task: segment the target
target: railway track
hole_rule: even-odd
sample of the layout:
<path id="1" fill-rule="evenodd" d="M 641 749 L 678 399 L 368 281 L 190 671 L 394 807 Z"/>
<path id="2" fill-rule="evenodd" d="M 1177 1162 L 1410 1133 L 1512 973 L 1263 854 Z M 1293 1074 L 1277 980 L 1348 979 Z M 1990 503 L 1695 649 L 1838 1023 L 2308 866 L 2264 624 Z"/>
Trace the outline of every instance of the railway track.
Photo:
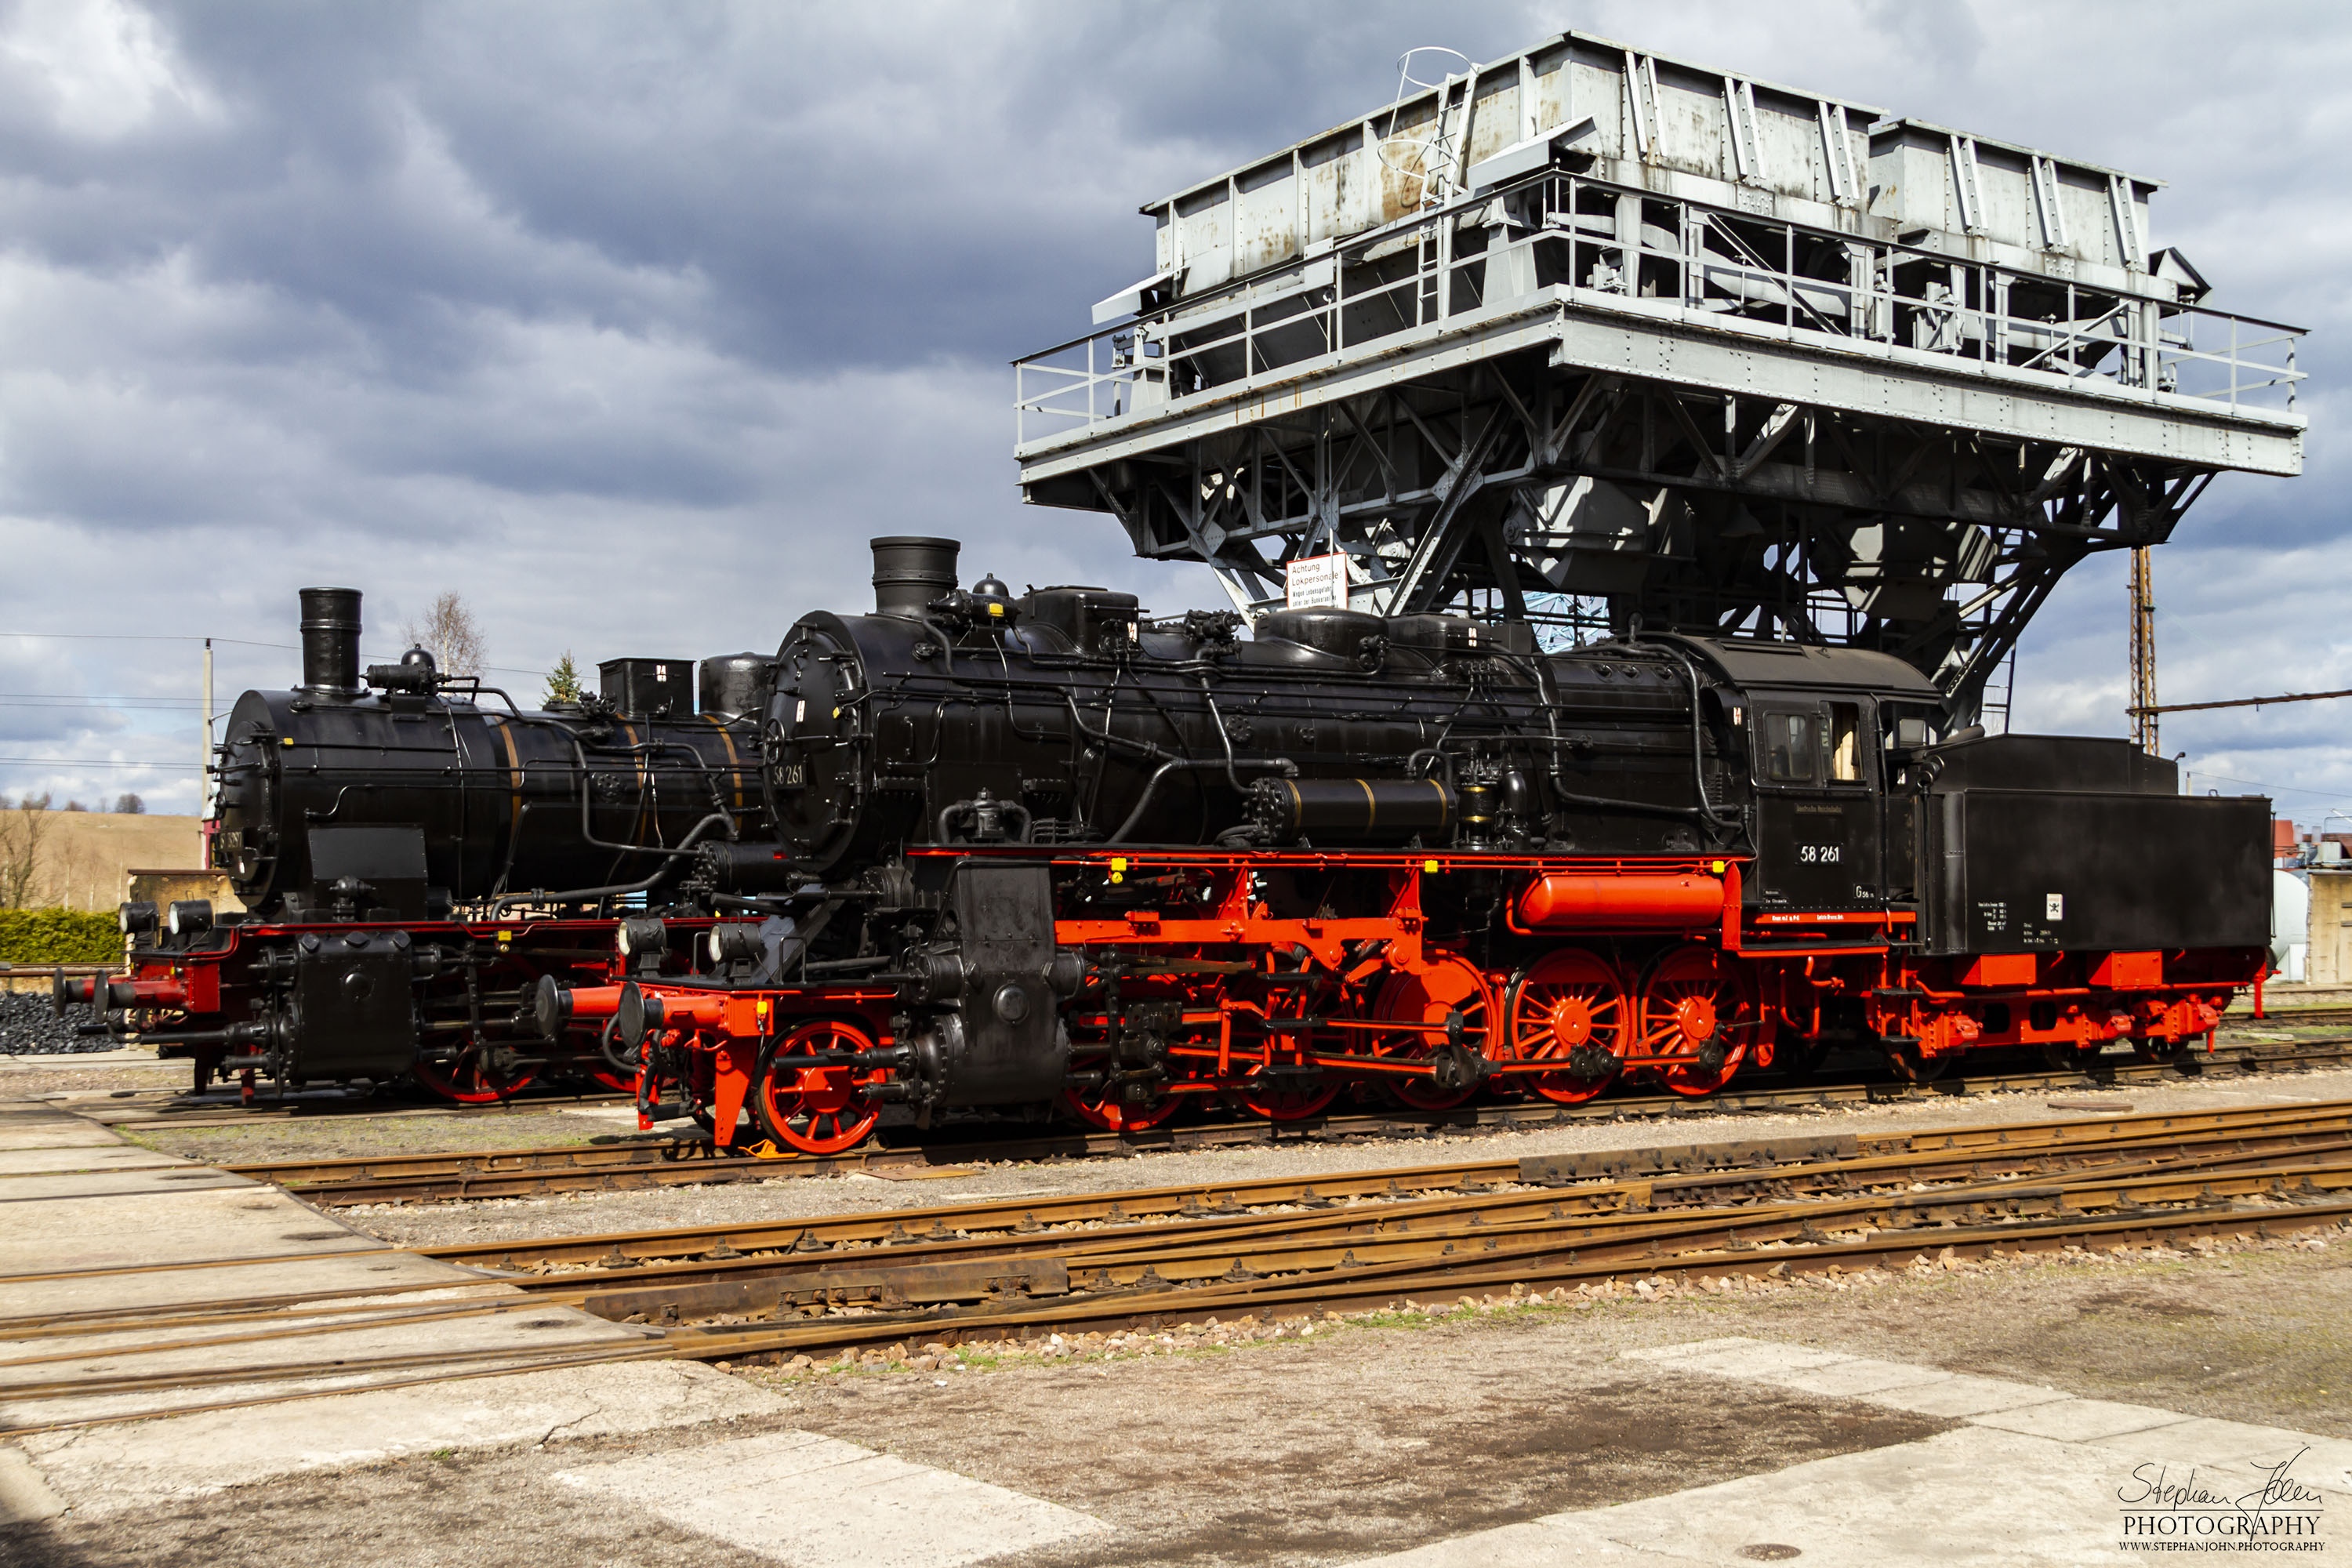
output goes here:
<path id="1" fill-rule="evenodd" d="M 109 1125 L 194 1131 L 323 1120 L 497 1116 L 541 1110 L 593 1108 L 625 1109 L 634 1102 L 629 1094 L 563 1089 L 561 1086 L 534 1085 L 513 1099 L 478 1106 L 441 1102 L 397 1103 L 377 1093 L 310 1092 L 244 1105 L 225 1090 L 194 1097 L 181 1089 L 114 1090 L 107 1102 L 82 1106 L 82 1113 Z M 2231 1028 L 2270 1024 L 2284 1027 L 2352 1025 L 2352 1007 L 2291 1009 L 2257 1021 L 2249 1015 L 2231 1015 Z M 2161 1080 L 2166 1072 L 2119 1057 L 2114 1065 L 2101 1064 L 2089 1077 L 2101 1083 Z M 2045 1076 L 2031 1074 L 1957 1074 L 1928 1088 L 1928 1092 L 1969 1092 L 1990 1085 Z M 1769 1072 L 1758 1075 L 1765 1087 L 1732 1090 L 1704 1102 L 1703 1107 L 1740 1106 L 1750 1095 L 1790 1092 L 1772 1086 Z M 1557 1108 L 1570 1121 L 1590 1115 L 1610 1120 L 1628 1100 L 1606 1098 L 1583 1108 Z M 1823 1092 L 1845 1091 L 1856 1099 L 1867 1098 L 1867 1083 L 1823 1086 Z M 2305 1047 L 2323 1048 L 2352 1044 L 2351 1039 L 2303 1041 Z M 2246 1047 L 2231 1047 L 2218 1054 L 2222 1062 L 2249 1054 Z M 1417 1113 L 1401 1110 L 1386 1119 L 1397 1122 L 1415 1121 Z M 1664 1105 L 1664 1096 L 1641 1097 L 1643 1105 Z M 1903 1087 L 1880 1081 L 1881 1090 L 1900 1093 Z"/>
<path id="2" fill-rule="evenodd" d="M 374 1386 L 624 1360 L 767 1358 L 882 1343 L 1163 1325 L 1208 1316 L 1293 1315 L 1662 1275 L 1703 1279 L 1905 1266 L 1919 1258 L 2132 1245 L 2352 1226 L 2352 1100 L 2311 1104 L 1687 1145 L 961 1205 L 808 1220 L 424 1247 L 420 1254 L 483 1271 L 478 1294 L 416 1303 L 399 1287 L 343 1297 L 331 1310 L 297 1299 L 227 1299 L 170 1310 L 107 1309 L 1 1323 L 12 1408 L 79 1395 L 219 1389 L 218 1409 L 290 1396 L 236 1397 L 237 1385 L 362 1376 Z M 548 1310 L 570 1305 L 634 1330 L 634 1341 L 532 1356 L 510 1349 L 303 1360 L 304 1338 L 348 1330 Z M 72 1368 L 94 1334 L 156 1352 L 284 1342 L 287 1358 L 226 1370 L 104 1375 Z M 127 1266 L 79 1272 L 86 1279 L 152 1271 Z M 247 1261 L 225 1258 L 171 1267 L 184 1272 Z"/>
<path id="3" fill-rule="evenodd" d="M 1699 1102 L 1671 1095 L 1625 1096 L 1564 1107 L 1546 1100 L 1423 1113 L 1402 1109 L 1280 1123 L 1259 1120 L 1159 1128 L 1138 1135 L 1061 1130 L 1024 1137 L 969 1142 L 935 1140 L 919 1146 L 871 1146 L 845 1156 L 719 1156 L 699 1143 L 631 1142 L 585 1147 L 340 1158 L 245 1163 L 223 1167 L 236 1173 L 277 1184 L 321 1206 L 496 1199 L 584 1191 L 614 1191 L 861 1173 L 913 1176 L 952 1173 L 965 1163 L 1113 1157 L 1219 1147 L 1437 1136 L 1728 1112 L 1767 1113 L 1964 1093 L 2017 1092 L 2179 1081 L 2183 1078 L 2301 1070 L 2340 1064 L 2352 1056 L 2352 1037 L 2267 1051 L 2239 1050 L 2189 1058 L 2171 1067 L 2119 1060 L 2088 1074 L 2069 1070 L 1971 1075 L 1923 1087 L 1864 1081 L 1735 1089 Z"/>
<path id="4" fill-rule="evenodd" d="M 2315 1006 L 2267 1009 L 2262 1017 L 2256 1018 L 2250 1009 L 2231 1012 L 2224 1015 L 2223 1026 L 2233 1028 L 2267 1026 L 2338 1026 L 2352 1023 L 2352 1005 L 2319 1005 Z"/>

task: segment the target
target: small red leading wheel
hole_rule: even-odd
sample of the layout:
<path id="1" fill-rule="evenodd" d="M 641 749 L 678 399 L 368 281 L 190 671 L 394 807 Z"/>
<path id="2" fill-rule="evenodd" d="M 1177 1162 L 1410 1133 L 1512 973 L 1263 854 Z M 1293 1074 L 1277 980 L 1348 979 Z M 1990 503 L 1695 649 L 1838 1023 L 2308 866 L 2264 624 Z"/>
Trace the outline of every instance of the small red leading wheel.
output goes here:
<path id="1" fill-rule="evenodd" d="M 1465 959 L 1445 957 L 1423 973 L 1395 974 L 1382 986 L 1374 1006 L 1377 1019 L 1420 1026 L 1376 1036 L 1373 1053 L 1386 1060 L 1436 1060 L 1451 1042 L 1450 1017 L 1458 1011 L 1462 1017 L 1464 1044 L 1471 1050 L 1484 1055 L 1489 1033 L 1491 999 L 1484 973 Z M 1434 1078 L 1382 1075 L 1389 1089 L 1408 1107 L 1433 1111 L 1455 1108 L 1475 1096 L 1477 1084 L 1446 1089 Z"/>
<path id="2" fill-rule="evenodd" d="M 1622 1058 L 1627 1052 L 1633 1008 L 1622 982 L 1613 966 L 1596 954 L 1580 949 L 1561 949 L 1543 956 L 1520 980 L 1512 996 L 1509 1037 L 1512 1060 L 1566 1060 L 1586 1046 Z M 1609 1070 L 1586 1078 L 1566 1070 L 1533 1076 L 1528 1081 L 1537 1093 L 1559 1103 L 1577 1103 L 1595 1097 L 1616 1075 Z"/>
<path id="3" fill-rule="evenodd" d="M 420 1058 L 411 1069 L 415 1079 L 424 1088 L 443 1098 L 461 1104 L 486 1104 L 509 1100 L 534 1080 L 535 1073 L 522 1068 L 500 1068 L 493 1058 L 493 1053 L 479 1047 L 468 1047 L 449 1062 L 436 1062 Z"/>
<path id="4" fill-rule="evenodd" d="M 1640 1056 L 1670 1058 L 1667 1063 L 1649 1069 L 1669 1091 L 1695 1098 L 1714 1093 L 1733 1077 L 1763 1022 L 1744 973 L 1712 948 L 1693 944 L 1671 950 L 1654 964 L 1642 991 Z M 1720 1058 L 1711 1067 L 1706 1058 L 1711 1044 Z"/>
<path id="5" fill-rule="evenodd" d="M 1183 1100 L 1162 1085 L 1150 1090 L 1140 1100 L 1128 1098 L 1125 1085 L 1115 1088 L 1066 1089 L 1060 1097 L 1063 1107 L 1082 1121 L 1102 1130 L 1116 1132 L 1139 1132 L 1161 1124 L 1181 1110 Z M 1070 1066 L 1075 1074 L 1108 1071 L 1113 1066 L 1108 1053 L 1076 1050 Z"/>
<path id="6" fill-rule="evenodd" d="M 1305 1029 L 1283 1030 L 1284 1018 L 1307 1017 L 1344 1005 L 1343 994 L 1334 985 L 1282 988 L 1271 994 L 1267 1002 L 1268 1029 L 1265 1059 L 1250 1065 L 1240 1083 L 1230 1089 L 1233 1098 L 1247 1111 L 1277 1121 L 1304 1120 L 1320 1113 L 1335 1100 L 1344 1085 L 1327 1075 L 1310 1079 L 1298 1071 L 1314 1051 L 1314 1036 Z"/>
<path id="7" fill-rule="evenodd" d="M 815 1054 L 863 1052 L 873 1048 L 873 1039 L 856 1026 L 835 1020 L 812 1020 L 779 1038 L 763 1052 L 751 1095 L 753 1117 L 761 1131 L 771 1140 L 803 1152 L 823 1155 L 843 1152 L 863 1140 L 877 1123 L 881 1108 L 864 1092 L 887 1077 L 884 1068 L 862 1068 L 851 1064 L 799 1065 L 789 1059 Z"/>

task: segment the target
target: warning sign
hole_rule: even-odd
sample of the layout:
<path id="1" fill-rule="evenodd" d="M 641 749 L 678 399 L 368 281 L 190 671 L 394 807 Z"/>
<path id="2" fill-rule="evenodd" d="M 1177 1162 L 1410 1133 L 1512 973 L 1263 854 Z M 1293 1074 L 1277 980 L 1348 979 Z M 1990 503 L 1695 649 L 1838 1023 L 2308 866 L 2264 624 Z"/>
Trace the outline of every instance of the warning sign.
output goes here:
<path id="1" fill-rule="evenodd" d="M 1315 607 L 1347 607 L 1349 601 L 1349 581 L 1344 554 L 1331 554 L 1293 561 L 1286 565 L 1286 607 L 1294 609 Z"/>

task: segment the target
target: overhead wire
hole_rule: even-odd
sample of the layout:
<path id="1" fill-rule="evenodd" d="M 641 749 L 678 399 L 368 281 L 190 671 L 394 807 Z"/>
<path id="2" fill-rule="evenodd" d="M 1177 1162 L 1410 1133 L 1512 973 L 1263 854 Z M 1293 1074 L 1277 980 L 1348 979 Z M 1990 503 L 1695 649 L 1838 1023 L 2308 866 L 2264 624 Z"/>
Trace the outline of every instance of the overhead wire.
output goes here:
<path id="1" fill-rule="evenodd" d="M 59 640 L 164 640 L 235 646 L 299 653 L 300 646 L 224 637 L 207 637 L 192 634 L 100 634 L 36 631 L 0 631 L 0 637 Z M 544 678 L 547 669 L 483 665 L 479 668 L 495 672 Z M 362 657 L 382 662 L 394 662 L 398 657 L 365 654 Z"/>

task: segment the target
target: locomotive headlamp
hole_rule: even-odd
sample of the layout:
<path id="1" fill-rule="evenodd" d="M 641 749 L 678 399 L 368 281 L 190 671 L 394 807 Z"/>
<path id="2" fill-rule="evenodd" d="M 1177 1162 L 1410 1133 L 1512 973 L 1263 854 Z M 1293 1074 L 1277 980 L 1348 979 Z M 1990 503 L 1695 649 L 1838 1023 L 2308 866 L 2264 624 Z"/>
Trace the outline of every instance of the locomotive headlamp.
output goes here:
<path id="1" fill-rule="evenodd" d="M 132 935 L 153 931 L 158 925 L 158 911 L 154 903 L 144 900 L 121 903 L 118 909 L 118 924 L 122 935 Z"/>
<path id="2" fill-rule="evenodd" d="M 636 957 L 663 951 L 667 945 L 666 924 L 660 918 L 627 918 L 619 922 L 616 939 L 618 950 L 624 957 Z"/>
<path id="3" fill-rule="evenodd" d="M 209 929 L 213 923 L 212 908 L 207 900 L 173 901 L 168 907 L 166 921 L 168 931 L 174 936 L 192 935 Z"/>
<path id="4" fill-rule="evenodd" d="M 757 958 L 760 952 L 759 926 L 751 922 L 732 922 L 714 925 L 707 935 L 706 948 L 709 960 L 714 965 L 749 962 Z"/>

